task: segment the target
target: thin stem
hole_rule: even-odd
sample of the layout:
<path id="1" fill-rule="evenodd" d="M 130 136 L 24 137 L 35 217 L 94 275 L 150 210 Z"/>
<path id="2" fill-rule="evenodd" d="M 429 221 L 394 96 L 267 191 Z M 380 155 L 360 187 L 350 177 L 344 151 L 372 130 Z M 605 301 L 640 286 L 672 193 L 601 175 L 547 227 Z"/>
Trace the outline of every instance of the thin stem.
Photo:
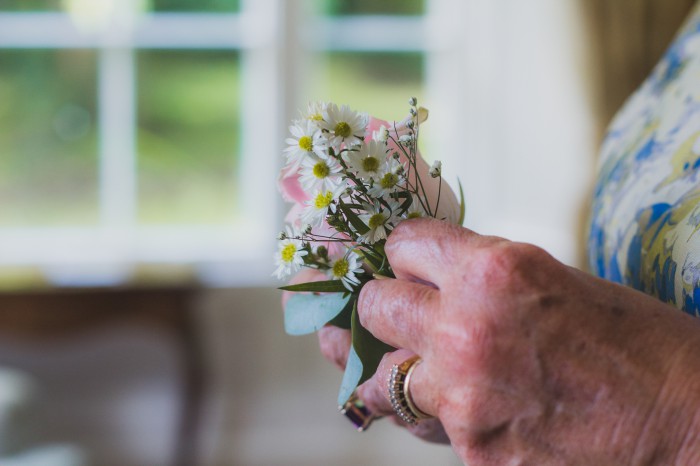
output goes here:
<path id="1" fill-rule="evenodd" d="M 440 201 L 441 192 L 442 178 L 443 177 L 439 176 L 439 183 L 437 200 L 435 208 L 435 214 L 437 215 L 439 205 Z"/>

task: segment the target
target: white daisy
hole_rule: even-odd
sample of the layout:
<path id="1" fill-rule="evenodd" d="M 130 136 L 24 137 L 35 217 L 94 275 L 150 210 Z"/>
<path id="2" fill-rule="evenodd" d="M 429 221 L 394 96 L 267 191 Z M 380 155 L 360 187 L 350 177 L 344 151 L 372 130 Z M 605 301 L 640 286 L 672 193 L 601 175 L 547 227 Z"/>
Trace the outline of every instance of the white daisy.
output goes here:
<path id="1" fill-rule="evenodd" d="M 379 129 L 373 132 L 372 137 L 374 140 L 386 144 L 389 137 L 389 130 L 386 126 L 382 125 L 381 125 Z"/>
<path id="2" fill-rule="evenodd" d="M 374 205 L 364 204 L 363 203 L 366 213 L 358 216 L 370 229 L 358 239 L 358 241 L 373 244 L 386 238 L 395 224 L 400 220 L 397 216 L 399 205 L 393 201 L 389 201 L 389 209 L 376 202 Z"/>
<path id="3" fill-rule="evenodd" d="M 360 284 L 359 279 L 355 275 L 362 272 L 362 264 L 359 259 L 359 255 L 352 251 L 349 251 L 343 256 L 334 261 L 328 272 L 331 278 L 337 280 L 341 280 L 343 284 L 349 291 L 353 292 L 353 286 L 356 286 Z"/>
<path id="4" fill-rule="evenodd" d="M 329 143 L 337 152 L 343 143 L 348 147 L 352 147 L 361 143 L 368 123 L 368 116 L 351 110 L 348 106 L 344 105 L 339 108 L 336 104 L 331 103 L 327 105 L 323 114 L 323 120 L 320 124 L 321 128 L 327 131 Z"/>
<path id="5" fill-rule="evenodd" d="M 422 218 L 427 217 L 427 214 L 416 195 L 412 195 L 412 202 L 408 209 L 403 215 L 404 219 Z"/>
<path id="6" fill-rule="evenodd" d="M 287 226 L 286 230 L 285 239 L 281 241 L 278 246 L 278 250 L 274 257 L 277 268 L 273 274 L 281 280 L 298 271 L 304 263 L 303 256 L 307 255 L 308 251 L 304 250 L 302 241 L 294 238 L 298 238 L 300 233 Z"/>
<path id="7" fill-rule="evenodd" d="M 367 182 L 371 179 L 377 180 L 381 174 L 386 158 L 387 147 L 383 144 L 372 140 L 362 145 L 356 150 L 345 153 L 345 157 L 349 170 L 357 174 L 362 180 Z"/>
<path id="8" fill-rule="evenodd" d="M 342 167 L 336 159 L 331 157 L 327 158 L 322 158 L 314 156 L 305 158 L 301 165 L 299 181 L 307 192 L 318 190 L 322 191 L 333 190 L 337 187 L 342 180 Z"/>
<path id="9" fill-rule="evenodd" d="M 375 180 L 373 185 L 368 191 L 369 194 L 375 198 L 386 197 L 395 192 L 401 187 L 400 183 L 402 182 L 403 178 L 402 174 L 405 170 L 402 164 L 392 158 L 386 160 L 382 169 Z"/>
<path id="10" fill-rule="evenodd" d="M 288 128 L 293 137 L 284 140 L 290 146 L 283 150 L 287 156 L 288 164 L 296 169 L 306 158 L 315 154 L 317 157 L 327 157 L 327 141 L 318 127 L 313 121 L 307 120 L 301 120 Z"/>
<path id="11" fill-rule="evenodd" d="M 334 190 L 317 190 L 313 195 L 310 200 L 306 202 L 306 206 L 301 215 L 302 222 L 310 225 L 313 227 L 317 227 L 321 225 L 323 221 L 330 211 L 334 211 L 334 201 L 338 199 L 345 189 L 347 183 L 341 182 Z"/>
<path id="12" fill-rule="evenodd" d="M 316 125 L 320 124 L 323 120 L 323 116 L 328 104 L 324 102 L 319 101 L 317 102 L 312 102 L 308 103 L 306 112 L 302 112 L 302 118 L 304 119 L 313 121 Z"/>

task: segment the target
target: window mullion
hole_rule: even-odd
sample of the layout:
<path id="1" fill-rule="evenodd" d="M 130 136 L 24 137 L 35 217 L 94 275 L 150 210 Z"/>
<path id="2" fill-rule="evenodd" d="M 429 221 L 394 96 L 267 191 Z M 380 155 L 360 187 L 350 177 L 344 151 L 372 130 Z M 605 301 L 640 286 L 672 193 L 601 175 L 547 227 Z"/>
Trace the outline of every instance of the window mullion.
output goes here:
<path id="1" fill-rule="evenodd" d="M 134 223 L 136 204 L 135 139 L 136 109 L 135 110 L 134 53 L 130 48 L 102 49 L 99 56 L 98 91 L 100 130 L 100 191 L 101 225 L 106 228 L 122 230 L 131 228 Z"/>
<path id="2" fill-rule="evenodd" d="M 242 200 L 242 216 L 244 220 L 238 229 L 242 241 L 251 241 L 270 251 L 274 247 L 275 223 L 279 195 L 274 182 L 277 177 L 269 175 L 279 170 L 280 146 L 285 108 L 284 70 L 281 51 L 283 46 L 285 1 L 281 0 L 249 0 L 242 2 L 242 22 L 245 26 L 244 34 L 249 38 L 249 47 L 242 50 L 241 59 L 241 115 L 242 133 L 241 161 L 237 175 L 239 190 Z"/>

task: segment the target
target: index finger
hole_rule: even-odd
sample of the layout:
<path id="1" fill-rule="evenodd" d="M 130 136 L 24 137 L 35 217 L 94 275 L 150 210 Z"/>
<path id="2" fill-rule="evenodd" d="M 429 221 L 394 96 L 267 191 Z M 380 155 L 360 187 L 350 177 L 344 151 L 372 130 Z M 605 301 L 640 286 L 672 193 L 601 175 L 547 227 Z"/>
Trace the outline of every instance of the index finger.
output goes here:
<path id="1" fill-rule="evenodd" d="M 418 283 L 395 279 L 371 280 L 363 287 L 358 300 L 357 309 L 361 324 L 377 338 L 394 347 L 405 348 L 420 354 L 426 349 L 427 334 L 430 330 L 429 322 L 439 311 L 439 291 L 429 286 Z"/>

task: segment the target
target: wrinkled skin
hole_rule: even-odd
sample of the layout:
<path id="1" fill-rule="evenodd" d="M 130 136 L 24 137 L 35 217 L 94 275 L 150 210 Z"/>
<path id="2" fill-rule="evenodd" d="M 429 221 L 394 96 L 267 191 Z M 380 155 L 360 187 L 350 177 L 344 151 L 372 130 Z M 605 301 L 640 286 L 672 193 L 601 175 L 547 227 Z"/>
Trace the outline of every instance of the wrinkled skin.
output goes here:
<path id="1" fill-rule="evenodd" d="M 418 408 L 437 417 L 457 454 L 468 465 L 545 465 L 700 464 L 700 353 L 700 324 L 688 315 L 637 291 L 605 281 L 563 265 L 537 247 L 473 233 L 466 229 L 434 220 L 421 219 L 403 222 L 394 230 L 385 248 L 397 278 L 371 281 L 362 290 L 358 307 L 361 322 L 377 337 L 401 350 L 386 356 L 374 377 L 361 387 L 360 394 L 372 410 L 390 412 L 385 383 L 392 364 L 400 363 L 415 352 L 425 360 L 414 371 L 411 393 Z"/>
<path id="2" fill-rule="evenodd" d="M 433 441 L 448 441 L 462 460 L 470 465 L 673 465 L 700 464 L 700 363 L 700 322 L 645 294 L 597 278 L 562 264 L 535 246 L 480 235 L 463 228 L 427 218 L 400 223 L 390 237 L 385 249 L 398 279 L 374 280 L 364 287 L 357 307 L 362 323 L 377 337 L 401 350 L 386 355 L 374 377 L 358 388 L 359 395 L 375 413 L 392 414 L 386 384 L 390 368 L 417 352 L 425 361 L 415 368 L 410 393 L 420 409 L 438 418 L 409 428 L 416 436 Z M 345 366 L 350 340 L 346 331 L 328 327 L 319 333 L 322 353 L 340 368 Z M 313 272 L 305 272 L 294 281 L 314 280 Z"/>

